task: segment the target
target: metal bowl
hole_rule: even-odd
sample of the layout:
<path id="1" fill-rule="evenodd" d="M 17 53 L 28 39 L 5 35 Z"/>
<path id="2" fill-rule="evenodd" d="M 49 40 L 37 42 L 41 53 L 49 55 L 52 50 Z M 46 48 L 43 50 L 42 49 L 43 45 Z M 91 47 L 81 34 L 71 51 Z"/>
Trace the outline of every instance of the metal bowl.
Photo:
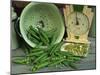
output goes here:
<path id="1" fill-rule="evenodd" d="M 56 29 L 56 33 L 57 37 L 56 41 L 54 42 L 55 44 L 60 42 L 62 40 L 64 33 L 65 29 L 64 27 L 64 23 L 62 17 L 62 16 L 59 10 L 56 6 L 56 5 L 49 3 L 51 4 L 47 3 L 36 3 L 32 2 L 30 3 L 26 6 L 22 12 L 20 19 L 20 30 L 21 34 L 24 39 L 31 47 L 35 47 L 36 45 L 36 44 L 32 42 L 27 38 L 25 29 L 26 29 L 31 25 L 35 28 L 39 26 L 43 28 L 44 31 L 48 31 L 52 29 Z M 43 26 L 40 24 L 39 23 L 41 20 L 44 24 L 44 26 Z"/>

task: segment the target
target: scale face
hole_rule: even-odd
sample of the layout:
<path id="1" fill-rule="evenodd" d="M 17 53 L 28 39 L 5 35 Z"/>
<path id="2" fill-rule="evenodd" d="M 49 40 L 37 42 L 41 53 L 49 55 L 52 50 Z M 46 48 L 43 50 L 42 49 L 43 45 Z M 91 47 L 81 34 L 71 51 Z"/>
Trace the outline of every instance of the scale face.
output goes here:
<path id="1" fill-rule="evenodd" d="M 89 21 L 86 15 L 80 12 L 72 12 L 72 13 L 68 15 L 68 23 L 67 21 L 68 25 L 67 23 L 67 28 L 69 31 L 70 32 L 74 34 L 76 36 L 78 36 L 84 34 L 88 31 L 89 27 Z"/>

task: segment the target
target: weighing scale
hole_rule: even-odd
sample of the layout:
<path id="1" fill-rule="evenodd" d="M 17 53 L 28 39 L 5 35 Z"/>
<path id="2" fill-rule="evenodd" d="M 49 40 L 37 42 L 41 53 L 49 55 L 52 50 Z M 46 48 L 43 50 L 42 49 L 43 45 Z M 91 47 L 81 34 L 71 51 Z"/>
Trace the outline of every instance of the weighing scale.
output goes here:
<path id="1" fill-rule="evenodd" d="M 73 5 L 65 5 L 64 10 L 63 8 L 65 20 L 67 32 L 68 37 L 67 37 L 65 41 L 67 42 L 62 46 L 61 50 L 63 51 L 67 51 L 72 53 L 76 56 L 87 56 L 90 43 L 90 41 L 88 39 L 88 35 L 91 25 L 93 17 L 94 12 L 93 14 L 92 9 L 92 8 L 87 7 L 89 6 L 83 6 L 83 10 L 82 12 L 76 11 L 74 11 Z"/>

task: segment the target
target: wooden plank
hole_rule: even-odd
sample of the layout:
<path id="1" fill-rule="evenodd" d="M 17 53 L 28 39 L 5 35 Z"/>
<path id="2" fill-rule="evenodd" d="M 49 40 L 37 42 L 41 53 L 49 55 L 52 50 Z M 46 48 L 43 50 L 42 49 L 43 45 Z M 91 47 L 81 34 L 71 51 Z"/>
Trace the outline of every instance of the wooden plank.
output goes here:
<path id="1" fill-rule="evenodd" d="M 82 61 L 77 63 L 76 64 L 76 65 L 78 69 L 76 70 L 84 70 L 95 69 L 96 67 L 95 63 L 96 65 L 95 60 L 95 54 L 89 54 L 87 58 L 82 59 Z M 33 73 L 29 70 L 32 70 L 30 68 L 32 67 L 28 65 L 24 65 L 14 64 L 13 62 L 12 67 L 12 71 L 11 72 L 12 74 L 25 73 Z M 51 68 L 47 68 L 39 69 L 41 70 L 37 71 L 38 73 L 43 72 L 49 72 L 62 71 L 70 71 L 75 70 L 69 67 L 59 67 L 61 68 L 53 67 L 49 67 Z"/>
<path id="2" fill-rule="evenodd" d="M 17 48 L 19 49 L 12 50 L 11 55 L 12 57 L 19 56 L 25 56 L 25 53 L 24 53 L 22 48 Z"/>
<path id="3" fill-rule="evenodd" d="M 95 60 L 96 56 L 96 55 L 95 51 L 96 53 L 95 49 L 96 45 L 95 44 L 95 38 L 89 38 L 90 42 L 91 40 L 91 44 L 90 49 L 92 50 L 89 50 L 89 53 L 87 57 L 82 59 L 80 62 L 76 63 L 76 65 L 78 68 L 78 70 L 84 70 L 95 69 L 96 67 L 96 58 Z M 31 66 L 27 65 L 21 65 L 12 63 L 11 69 L 12 67 L 11 72 L 12 74 L 25 73 L 32 73 L 31 70 Z M 43 72 L 49 72 L 62 71 L 70 71 L 74 70 L 69 67 L 59 67 L 61 68 L 55 67 L 51 67 L 49 68 L 39 69 L 41 70 L 37 71 L 38 73 Z M 24 54 L 21 48 L 14 51 L 13 49 L 12 54 L 12 58 L 16 56 L 22 56 L 20 55 L 24 56 Z"/>

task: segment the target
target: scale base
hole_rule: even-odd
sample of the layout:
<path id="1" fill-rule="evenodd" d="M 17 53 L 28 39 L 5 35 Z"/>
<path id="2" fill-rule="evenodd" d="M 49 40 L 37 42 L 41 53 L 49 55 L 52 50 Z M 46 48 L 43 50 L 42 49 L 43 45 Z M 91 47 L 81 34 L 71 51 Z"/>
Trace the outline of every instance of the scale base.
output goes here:
<path id="1" fill-rule="evenodd" d="M 64 51 L 69 52 L 76 56 L 86 57 L 87 56 L 90 45 L 90 43 L 80 43 L 72 42 L 68 42 L 66 43 L 61 47 L 61 51 Z"/>

